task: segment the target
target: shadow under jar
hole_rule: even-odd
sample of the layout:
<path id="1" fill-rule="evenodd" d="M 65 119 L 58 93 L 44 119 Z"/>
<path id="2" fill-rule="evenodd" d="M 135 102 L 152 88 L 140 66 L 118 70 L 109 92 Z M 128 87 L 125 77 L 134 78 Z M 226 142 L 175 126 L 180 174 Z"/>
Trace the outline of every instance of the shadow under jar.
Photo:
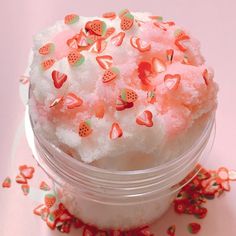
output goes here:
<path id="1" fill-rule="evenodd" d="M 186 178 L 193 170 L 196 174 L 201 163 L 205 162 L 213 144 L 215 133 L 215 118 L 213 113 L 208 120 L 203 132 L 191 147 L 173 160 L 155 167 L 143 170 L 121 171 L 111 171 L 86 164 L 73 158 L 48 141 L 34 130 L 34 126 L 27 107 L 25 121 L 27 138 L 34 156 L 41 167 L 48 175 L 52 180 L 54 184 L 54 190 L 62 202 L 71 213 L 83 221 L 84 223 L 96 226 L 101 229 L 119 229 L 126 230 L 150 224 L 162 216 L 163 214 L 170 206 L 179 189 L 194 177 Z"/>

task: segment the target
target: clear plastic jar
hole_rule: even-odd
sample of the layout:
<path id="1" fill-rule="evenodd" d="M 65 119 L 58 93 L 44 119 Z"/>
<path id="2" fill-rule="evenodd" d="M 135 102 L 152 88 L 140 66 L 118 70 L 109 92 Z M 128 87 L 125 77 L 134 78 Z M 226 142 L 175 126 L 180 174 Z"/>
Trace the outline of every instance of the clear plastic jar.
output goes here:
<path id="1" fill-rule="evenodd" d="M 214 141 L 215 129 L 215 119 L 214 115 L 209 119 L 204 130 L 198 140 L 186 152 L 165 164 L 152 168 L 143 170 L 127 171 L 112 171 L 106 170 L 89 165 L 72 158 L 50 143 L 44 138 L 38 135 L 34 130 L 33 124 L 30 119 L 29 113 L 27 108 L 26 113 L 26 132 L 28 141 L 34 156 L 40 165 L 53 181 L 55 191 L 58 195 L 61 201 L 67 208 L 70 212 L 88 224 L 94 225 L 102 229 L 119 229 L 126 230 L 152 223 L 162 215 L 169 207 L 173 199 L 180 188 L 190 180 L 187 176 L 196 168 L 197 164 L 205 161 Z"/>

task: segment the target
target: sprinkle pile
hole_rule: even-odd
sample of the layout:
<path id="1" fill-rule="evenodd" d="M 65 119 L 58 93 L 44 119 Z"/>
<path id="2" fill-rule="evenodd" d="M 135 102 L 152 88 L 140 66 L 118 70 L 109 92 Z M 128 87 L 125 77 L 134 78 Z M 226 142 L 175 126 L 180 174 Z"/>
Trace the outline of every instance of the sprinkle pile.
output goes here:
<path id="1" fill-rule="evenodd" d="M 175 212 L 179 214 L 183 214 L 194 215 L 196 218 L 201 219 L 205 218 L 207 214 L 207 208 L 203 206 L 207 203 L 207 200 L 211 200 L 222 195 L 226 191 L 230 191 L 230 181 L 236 181 L 236 171 L 221 167 L 217 170 L 207 170 L 198 165 L 197 169 L 201 168 L 195 177 L 186 185 L 182 188 L 174 200 L 173 204 Z M 150 225 L 143 226 L 127 231 L 108 229 L 100 229 L 92 225 L 87 224 L 75 217 L 67 210 L 63 204 L 59 202 L 56 195 L 45 181 L 41 181 L 39 188 L 47 193 L 44 194 L 44 203 L 38 205 L 33 211 L 34 214 L 40 216 L 50 229 L 54 230 L 55 229 L 63 233 L 70 233 L 71 228 L 80 229 L 83 231 L 83 236 L 93 236 L 97 235 L 101 236 L 105 236 L 109 235 L 114 236 L 155 236 L 150 230 Z M 32 179 L 35 168 L 24 165 L 19 167 L 20 173 L 16 178 L 16 182 L 23 186 L 27 183 L 27 179 Z M 188 231 L 192 234 L 197 234 L 201 229 L 201 225 L 198 223 L 192 222 L 187 225 Z M 176 225 L 171 225 L 166 232 L 168 236 L 176 236 Z M 8 188 L 12 185 L 9 176 L 2 183 L 2 188 Z M 196 172 L 194 172 L 189 175 L 192 175 Z M 26 194 L 27 190 L 25 190 Z"/>
<path id="2" fill-rule="evenodd" d="M 34 167 L 29 166 L 25 165 L 21 165 L 23 166 L 19 166 L 19 170 L 20 172 L 16 177 L 16 183 L 20 184 L 21 186 L 22 192 L 23 190 L 24 195 L 28 195 L 30 190 L 30 185 L 29 187 L 28 180 L 29 180 L 33 178 L 33 175 L 35 171 Z"/>
<path id="3" fill-rule="evenodd" d="M 230 191 L 230 187 L 229 180 L 236 180 L 235 177 L 232 177 L 232 173 L 236 173 L 228 170 L 227 168 L 222 167 L 215 171 L 207 171 L 203 167 L 197 175 L 190 183 L 183 187 L 179 193 L 174 201 L 174 207 L 175 211 L 179 214 L 186 214 L 193 215 L 199 219 L 203 219 L 207 214 L 207 210 L 204 206 L 207 200 L 213 199 L 219 196 L 226 191 Z"/>

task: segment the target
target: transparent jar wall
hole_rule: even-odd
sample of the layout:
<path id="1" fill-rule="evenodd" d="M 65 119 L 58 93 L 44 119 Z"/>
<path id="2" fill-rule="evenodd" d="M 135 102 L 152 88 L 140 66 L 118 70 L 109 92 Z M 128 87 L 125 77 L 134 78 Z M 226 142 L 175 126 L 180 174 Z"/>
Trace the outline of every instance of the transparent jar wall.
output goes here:
<path id="1" fill-rule="evenodd" d="M 89 176 L 88 186 L 82 184 L 78 185 L 77 180 L 69 176 L 64 176 L 65 172 L 61 171 L 54 166 L 54 161 L 61 159 L 46 158 L 57 154 L 52 152 L 55 150 L 47 150 L 40 144 L 36 140 L 31 127 L 31 133 L 27 130 L 28 141 L 33 153 L 39 164 L 45 171 L 53 181 L 55 190 L 61 201 L 67 207 L 70 212 L 88 224 L 94 225 L 100 228 L 111 228 L 128 229 L 137 227 L 151 223 L 160 217 L 169 207 L 173 199 L 181 186 L 177 184 L 186 177 L 189 173 L 193 171 L 197 164 L 204 162 L 212 146 L 214 138 L 214 128 L 212 129 L 214 123 L 214 119 L 201 146 L 194 155 L 177 161 L 169 173 L 157 172 L 160 176 L 156 184 L 156 179 L 148 181 L 148 186 L 141 184 L 135 187 L 131 186 L 123 188 L 119 186 L 114 181 L 114 190 L 112 185 L 104 184 Z M 89 189 L 90 184 L 95 189 Z M 86 176 L 90 173 L 82 173 Z M 121 181 L 125 181 L 124 177 Z M 185 183 L 189 180 L 185 179 Z M 30 128 L 28 123 L 28 128 Z"/>
<path id="2" fill-rule="evenodd" d="M 133 203 L 129 203 L 125 204 L 121 202 L 117 204 L 112 204 L 108 202 L 99 202 L 85 196 L 80 190 L 73 187 L 69 184 L 60 185 L 55 182 L 55 190 L 58 194 L 62 203 L 66 206 L 68 210 L 86 223 L 97 226 L 105 229 L 109 228 L 122 229 L 126 229 L 135 228 L 143 225 L 150 224 L 161 217 L 167 210 L 170 206 L 178 191 L 183 186 L 178 186 L 178 183 L 191 173 L 199 162 L 202 163 L 206 161 L 206 156 L 210 151 L 214 136 L 213 133 L 206 148 L 195 161 L 189 164 L 181 174 L 176 176 L 175 183 L 172 179 L 169 182 L 172 186 L 168 189 L 160 196 L 159 194 L 153 195 L 152 200 L 146 201 L 137 201 Z M 185 184 L 192 179 L 186 179 Z"/>
<path id="3" fill-rule="evenodd" d="M 175 194 L 173 193 L 164 197 L 155 199 L 149 201 L 136 203 L 124 204 L 121 201 L 120 204 L 113 204 L 95 201 L 85 197 L 78 190 L 77 195 L 74 190 L 71 190 L 69 186 L 62 187 L 56 184 L 55 185 L 55 191 L 59 194 L 61 202 L 66 206 L 68 210 L 88 224 L 94 225 L 102 229 L 121 229 L 126 230 L 149 224 L 153 222 L 157 219 L 163 215 L 170 206 Z"/>

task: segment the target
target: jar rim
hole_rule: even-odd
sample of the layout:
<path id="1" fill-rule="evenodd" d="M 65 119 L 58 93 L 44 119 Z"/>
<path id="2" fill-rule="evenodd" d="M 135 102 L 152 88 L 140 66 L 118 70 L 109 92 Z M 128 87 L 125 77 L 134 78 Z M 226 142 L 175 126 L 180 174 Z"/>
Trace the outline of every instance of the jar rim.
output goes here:
<path id="1" fill-rule="evenodd" d="M 82 169 L 86 170 L 91 171 L 98 174 L 107 174 L 115 176 L 134 176 L 138 175 L 149 174 L 164 170 L 173 166 L 177 163 L 181 161 L 193 151 L 197 147 L 204 141 L 206 137 L 211 131 L 214 124 L 215 118 L 215 112 L 211 113 L 203 131 L 197 140 L 187 149 L 182 153 L 174 158 L 174 159 L 157 166 L 149 168 L 137 170 L 129 170 L 125 171 L 119 170 L 111 170 L 105 169 L 87 164 L 77 159 L 73 158 L 55 145 L 47 140 L 43 136 L 36 133 L 34 129 L 34 124 L 31 116 L 29 110 L 29 105 L 27 105 L 25 115 L 25 124 L 26 132 L 32 132 L 32 136 L 36 137 L 39 143 L 41 143 L 40 140 L 46 141 L 50 147 L 58 152 L 58 154 L 62 155 L 65 160 L 65 164 L 69 166 L 69 162 L 74 169 L 84 168 Z"/>

